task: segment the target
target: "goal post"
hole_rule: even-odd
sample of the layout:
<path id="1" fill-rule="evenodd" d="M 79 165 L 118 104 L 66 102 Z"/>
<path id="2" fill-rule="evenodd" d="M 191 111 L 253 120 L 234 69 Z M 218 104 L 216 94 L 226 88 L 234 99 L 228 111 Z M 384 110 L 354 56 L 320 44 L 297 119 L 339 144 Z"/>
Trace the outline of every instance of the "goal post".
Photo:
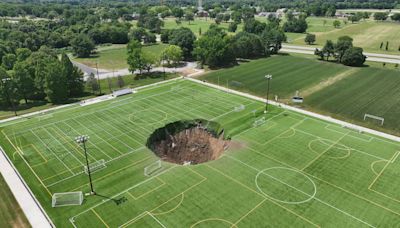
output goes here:
<path id="1" fill-rule="evenodd" d="M 382 117 L 377 116 L 369 114 L 365 113 L 367 114 L 364 114 L 364 121 L 366 121 L 368 119 L 372 119 L 376 121 L 380 122 L 380 125 L 383 126 L 384 122 L 385 119 Z"/>
<path id="2" fill-rule="evenodd" d="M 64 193 L 54 193 L 52 197 L 52 207 L 58 207 L 69 206 L 80 205 L 83 203 L 83 199 L 84 197 L 82 192 L 66 192 Z"/>
<path id="3" fill-rule="evenodd" d="M 100 159 L 102 160 L 99 160 L 95 162 L 93 162 L 89 164 L 91 174 L 92 173 L 93 173 L 103 169 L 106 168 L 106 164 L 104 159 Z M 84 171 L 88 176 L 89 172 L 88 168 L 85 164 L 84 169 Z"/>
<path id="4" fill-rule="evenodd" d="M 257 127 L 265 123 L 266 122 L 266 118 L 265 117 L 261 117 L 263 118 L 260 118 L 254 121 L 253 126 L 253 127 Z"/>
<path id="5" fill-rule="evenodd" d="M 145 176 L 149 176 L 160 170 L 162 167 L 162 165 L 161 160 L 158 160 L 150 164 L 144 168 L 144 174 Z"/>
<path id="6" fill-rule="evenodd" d="M 243 111 L 245 108 L 246 107 L 242 104 L 241 104 L 238 106 L 234 107 L 234 111 L 237 112 Z"/>

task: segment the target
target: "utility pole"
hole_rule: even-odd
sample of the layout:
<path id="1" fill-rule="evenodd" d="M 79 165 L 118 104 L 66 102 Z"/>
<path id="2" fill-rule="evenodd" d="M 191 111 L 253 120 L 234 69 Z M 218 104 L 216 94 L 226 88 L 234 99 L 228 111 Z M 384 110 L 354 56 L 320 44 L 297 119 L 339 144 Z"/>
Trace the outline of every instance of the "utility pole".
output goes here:
<path id="1" fill-rule="evenodd" d="M 102 94 L 100 81 L 98 67 L 98 61 L 96 61 L 96 65 L 97 77 L 99 88 L 99 93 Z"/>
<path id="2" fill-rule="evenodd" d="M 83 146 L 86 162 L 88 173 L 90 186 L 91 190 L 90 195 L 96 195 L 96 194 L 93 188 L 92 180 L 91 176 L 91 172 L 88 159 L 87 151 L 86 147 L 86 143 L 89 139 L 89 136 L 85 135 L 80 135 L 82 136 L 77 136 L 75 139 L 78 144 L 82 144 Z"/>
<path id="3" fill-rule="evenodd" d="M 268 106 L 269 94 L 270 86 L 270 82 L 272 78 L 272 75 L 266 75 L 265 77 L 268 81 L 267 92 L 266 105 L 264 113 L 265 115 L 268 111 Z"/>
<path id="4" fill-rule="evenodd" d="M 18 116 L 17 113 L 15 105 L 12 101 L 8 91 L 7 84 L 8 81 L 11 81 L 11 78 L 9 77 L 7 78 L 5 78 L 1 79 L 2 86 L 6 94 L 7 99 L 8 101 L 11 105 L 13 109 L 15 116 Z"/>

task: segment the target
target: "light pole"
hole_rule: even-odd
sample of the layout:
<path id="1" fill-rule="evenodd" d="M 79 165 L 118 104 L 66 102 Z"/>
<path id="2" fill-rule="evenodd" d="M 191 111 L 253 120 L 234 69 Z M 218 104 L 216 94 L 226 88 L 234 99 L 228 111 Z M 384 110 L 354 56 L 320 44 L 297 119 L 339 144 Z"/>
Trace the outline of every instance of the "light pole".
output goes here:
<path id="1" fill-rule="evenodd" d="M 17 112 L 14 104 L 11 99 L 7 88 L 6 88 L 8 80 L 9 81 L 11 81 L 11 78 L 9 77 L 7 78 L 5 78 L 1 79 L 2 85 L 5 91 L 8 102 L 10 103 L 13 109 L 15 116 L 17 116 Z"/>
<path id="2" fill-rule="evenodd" d="M 268 74 L 270 75 L 266 75 L 265 77 L 268 81 L 267 92 L 266 105 L 264 113 L 265 115 L 268 111 L 268 104 L 269 96 L 270 82 L 272 78 L 272 75 Z"/>
<path id="3" fill-rule="evenodd" d="M 99 87 L 99 91 L 100 95 L 102 94 L 101 90 L 101 86 L 100 81 L 98 67 L 98 61 L 96 61 L 96 67 L 97 79 Z"/>
<path id="4" fill-rule="evenodd" d="M 96 194 L 93 188 L 92 180 L 91 176 L 91 172 L 88 159 L 87 151 L 86 146 L 86 142 L 88 141 L 89 137 L 90 136 L 84 135 L 80 135 L 82 136 L 77 136 L 75 139 L 78 144 L 82 144 L 83 146 L 85 156 L 87 167 L 89 179 L 90 186 L 91 190 L 90 194 L 92 195 L 96 195 Z"/>

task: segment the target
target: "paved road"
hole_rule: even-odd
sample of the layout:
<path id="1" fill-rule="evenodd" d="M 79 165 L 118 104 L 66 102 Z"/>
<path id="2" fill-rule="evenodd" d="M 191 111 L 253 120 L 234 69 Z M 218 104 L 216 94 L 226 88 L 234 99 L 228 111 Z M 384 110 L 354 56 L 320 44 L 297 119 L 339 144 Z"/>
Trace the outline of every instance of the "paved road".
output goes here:
<path id="1" fill-rule="evenodd" d="M 396 55 L 384 54 L 375 53 L 363 52 L 365 53 L 363 54 L 367 56 L 367 61 L 391 63 L 400 64 L 400 55 Z M 282 49 L 280 50 L 281 52 L 290 53 L 294 53 L 307 54 L 314 55 L 314 50 L 317 48 L 322 48 L 317 46 L 313 47 L 308 47 L 292 45 L 282 45 Z"/>
<path id="2" fill-rule="evenodd" d="M 204 72 L 204 70 L 197 69 L 197 63 L 195 62 L 186 62 L 184 66 L 174 68 L 160 67 L 156 67 L 151 70 L 151 72 L 164 72 L 173 73 L 193 72 L 197 73 Z M 114 72 L 112 71 L 107 70 L 103 69 L 99 69 L 99 77 L 100 79 L 104 79 L 110 77 L 116 77 L 120 75 L 122 76 L 125 75 L 131 74 L 127 68 L 125 69 L 115 70 Z M 80 63 L 73 61 L 72 62 L 72 63 L 84 72 L 85 78 L 92 73 L 97 76 L 97 71 L 96 69 Z M 139 74 L 139 71 L 134 72 Z"/>

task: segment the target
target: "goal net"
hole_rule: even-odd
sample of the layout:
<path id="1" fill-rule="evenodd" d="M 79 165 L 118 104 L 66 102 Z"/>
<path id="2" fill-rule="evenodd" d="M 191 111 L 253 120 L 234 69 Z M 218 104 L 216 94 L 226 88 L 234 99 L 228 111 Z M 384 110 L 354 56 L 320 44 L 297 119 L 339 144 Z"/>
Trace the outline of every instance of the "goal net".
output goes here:
<path id="1" fill-rule="evenodd" d="M 242 103 L 241 105 L 234 107 L 234 111 L 237 112 L 243 111 L 245 108 L 245 107 Z"/>
<path id="2" fill-rule="evenodd" d="M 51 114 L 41 113 L 38 117 L 37 115 L 37 119 L 40 121 L 48 119 L 53 117 L 53 114 L 49 113 Z"/>
<path id="3" fill-rule="evenodd" d="M 368 120 L 366 119 L 371 119 L 380 123 L 381 127 L 384 123 L 384 118 L 377 116 L 369 114 L 365 114 L 364 117 L 364 121 Z"/>
<path id="4" fill-rule="evenodd" d="M 105 160 L 103 159 L 97 161 L 95 162 L 91 162 L 93 163 L 89 164 L 90 172 L 93 173 L 102 169 L 106 168 Z M 89 174 L 89 170 L 87 166 L 84 166 L 84 171 L 87 175 Z"/>
<path id="5" fill-rule="evenodd" d="M 262 117 L 262 118 L 255 120 L 253 124 L 253 127 L 257 127 L 265 123 L 266 121 L 265 117 Z"/>
<path id="6" fill-rule="evenodd" d="M 83 201 L 83 193 L 81 192 L 67 192 L 63 193 L 54 193 L 52 197 L 52 207 L 72 206 L 75 205 L 81 205 Z"/>
<path id="7" fill-rule="evenodd" d="M 162 168 L 161 161 L 162 160 L 158 160 L 158 161 L 152 163 L 144 168 L 144 174 L 145 176 L 149 176 L 160 170 Z"/>

